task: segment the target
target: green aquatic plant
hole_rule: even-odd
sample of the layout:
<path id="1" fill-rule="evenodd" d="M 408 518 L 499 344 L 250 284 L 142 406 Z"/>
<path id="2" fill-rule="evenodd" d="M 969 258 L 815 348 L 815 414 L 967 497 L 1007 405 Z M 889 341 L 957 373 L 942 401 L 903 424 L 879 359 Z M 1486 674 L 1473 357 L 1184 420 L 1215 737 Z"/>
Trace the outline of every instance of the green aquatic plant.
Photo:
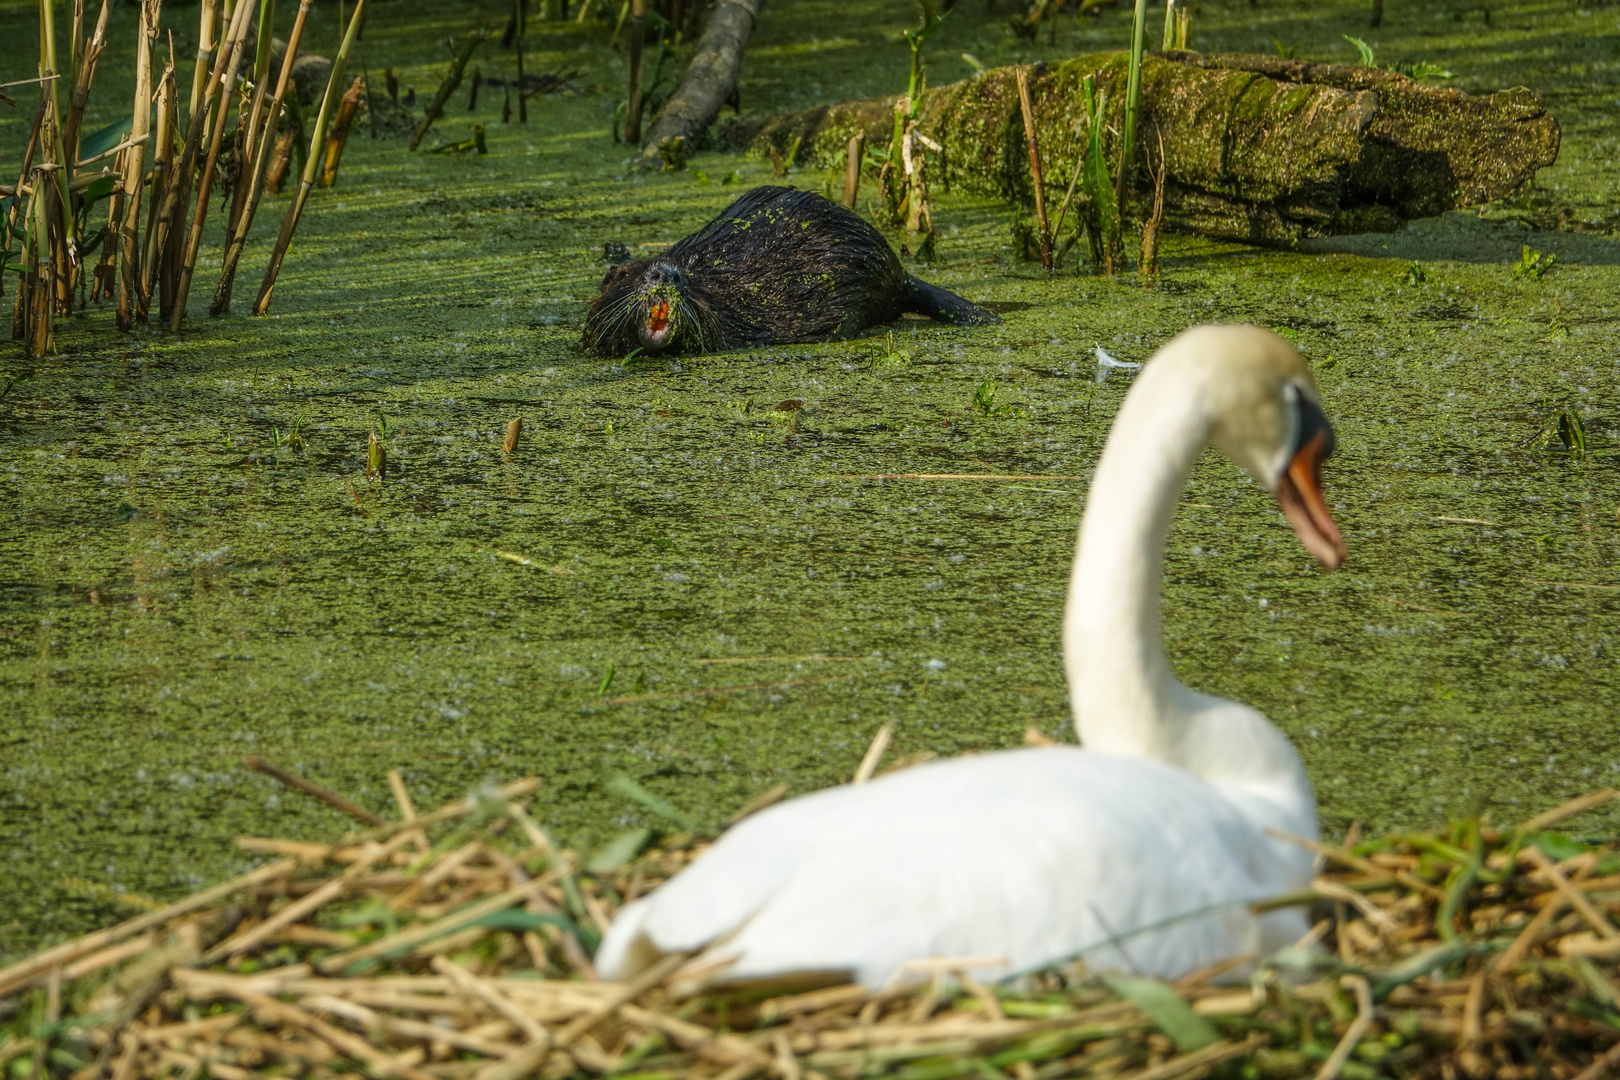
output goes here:
<path id="1" fill-rule="evenodd" d="M 971 403 L 972 410 L 987 417 L 995 412 L 995 406 L 997 390 L 995 383 L 990 380 L 985 380 L 977 386 L 972 396 Z"/>
<path id="2" fill-rule="evenodd" d="M 1085 200 L 1083 215 L 1086 225 L 1092 261 L 1112 276 L 1122 259 L 1122 238 L 1118 199 L 1102 148 L 1106 95 L 1097 91 L 1094 78 L 1088 75 L 1082 82 L 1083 103 L 1086 115 L 1087 143 L 1082 170 L 1081 185 Z"/>
<path id="3" fill-rule="evenodd" d="M 1133 181 L 1136 151 L 1136 137 L 1140 111 L 1141 83 L 1141 67 L 1145 44 L 1146 0 L 1136 0 L 1133 17 L 1133 25 L 1129 59 L 1120 164 L 1117 175 L 1117 201 L 1123 206 L 1127 191 Z"/>
<path id="4" fill-rule="evenodd" d="M 1386 66 L 1385 69 L 1416 79 L 1433 78 L 1450 79 L 1455 77 L 1454 73 L 1440 65 L 1429 61 L 1417 61 L 1410 63 L 1398 63 Z M 1373 47 L 1364 40 L 1350 35 L 1340 35 L 1357 50 L 1360 66 L 1374 68 L 1379 66 L 1376 62 Z M 1281 54 L 1281 46 L 1277 47 Z"/>
<path id="5" fill-rule="evenodd" d="M 998 403 L 999 389 L 994 380 L 985 379 L 976 387 L 970 402 L 970 410 L 986 418 L 1020 412 L 1024 407 L 1017 403 Z"/>
<path id="6" fill-rule="evenodd" d="M 1537 430 L 1523 445 L 1536 449 L 1545 448 L 1556 437 L 1572 458 L 1581 459 L 1588 453 L 1584 423 L 1579 413 L 1570 407 L 1560 406 L 1545 414 Z"/>
<path id="7" fill-rule="evenodd" d="M 1520 259 L 1513 269 L 1514 276 L 1522 279 L 1540 280 L 1557 262 L 1556 255 L 1535 250 L 1528 245 L 1523 245 Z"/>

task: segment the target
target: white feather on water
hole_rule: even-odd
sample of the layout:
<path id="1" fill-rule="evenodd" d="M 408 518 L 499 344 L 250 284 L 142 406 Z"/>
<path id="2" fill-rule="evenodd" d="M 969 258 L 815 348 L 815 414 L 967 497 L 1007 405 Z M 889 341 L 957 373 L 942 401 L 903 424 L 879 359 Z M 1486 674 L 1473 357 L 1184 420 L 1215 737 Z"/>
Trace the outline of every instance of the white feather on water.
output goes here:
<path id="1" fill-rule="evenodd" d="M 1094 349 L 1097 363 L 1095 381 L 1099 384 L 1105 383 L 1109 374 L 1114 369 L 1129 371 L 1139 370 L 1143 365 L 1138 362 L 1130 362 L 1118 360 L 1108 353 L 1100 344 L 1095 344 Z"/>

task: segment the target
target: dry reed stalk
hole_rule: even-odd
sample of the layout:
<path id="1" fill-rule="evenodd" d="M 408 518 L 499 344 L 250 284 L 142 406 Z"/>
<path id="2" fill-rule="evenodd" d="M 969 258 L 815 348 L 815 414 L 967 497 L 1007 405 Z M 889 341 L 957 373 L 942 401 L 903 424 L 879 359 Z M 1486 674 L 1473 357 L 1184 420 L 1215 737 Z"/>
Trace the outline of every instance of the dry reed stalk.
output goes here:
<path id="1" fill-rule="evenodd" d="M 264 117 L 269 66 L 271 62 L 275 11 L 275 0 L 260 0 L 255 58 L 251 76 L 253 91 L 246 124 L 239 123 L 237 131 L 238 153 L 230 206 L 225 229 L 228 247 L 243 213 L 254 175 L 254 153 L 258 145 L 259 130 Z M 286 53 L 292 59 L 296 59 L 296 53 Z"/>
<path id="2" fill-rule="evenodd" d="M 408 886 L 389 902 L 389 907 L 398 910 L 410 909 L 420 894 L 430 891 L 453 874 L 457 869 L 482 853 L 483 842 L 475 840 L 452 852 L 443 855 L 422 874 L 415 882 Z"/>
<path id="3" fill-rule="evenodd" d="M 207 120 L 217 106 L 222 118 L 226 110 L 222 99 L 226 69 L 237 51 L 229 46 L 232 41 L 240 42 L 240 33 L 245 31 L 245 18 L 239 32 L 235 19 L 227 32 L 226 47 L 215 52 L 210 41 L 207 51 L 199 44 L 198 57 L 199 71 L 206 52 L 214 59 L 202 85 L 193 85 L 193 101 L 185 138 L 172 168 L 167 171 L 164 195 L 155 231 L 155 246 L 160 254 L 157 278 L 160 297 L 160 318 L 178 328 L 173 321 L 185 253 L 186 237 L 182 225 L 191 202 L 191 188 L 197 155 L 202 146 Z M 211 27 L 211 14 L 206 10 L 213 0 L 204 0 L 204 24 Z M 205 214 L 207 201 L 205 196 L 201 206 Z M 183 316 L 184 302 L 177 306 Z M 242 14 L 248 10 L 244 2 Z"/>
<path id="4" fill-rule="evenodd" d="M 71 244 L 74 226 L 68 187 L 73 162 L 64 149 L 61 105 L 58 92 L 59 74 L 53 0 L 40 0 L 40 86 L 46 105 L 41 131 L 39 163 L 35 167 L 35 187 L 43 180 L 50 189 L 37 199 L 40 229 L 38 238 L 47 252 L 39 264 L 45 299 L 36 294 L 33 299 L 29 344 L 39 349 L 30 355 L 40 356 L 55 344 L 52 334 L 54 316 L 71 314 L 75 260 Z"/>
<path id="5" fill-rule="evenodd" d="M 31 224 L 24 278 L 25 287 L 19 289 L 19 309 L 23 312 L 22 335 L 25 341 L 25 355 L 36 359 L 42 357 L 53 347 L 54 289 L 55 246 L 50 238 L 57 215 L 51 212 L 51 204 L 57 190 L 47 171 L 36 165 L 34 169 L 29 211 Z"/>
<path id="6" fill-rule="evenodd" d="M 855 209 L 857 204 L 860 175 L 865 148 L 865 137 L 861 133 L 851 137 L 847 145 L 844 190 L 842 203 L 846 208 Z"/>
<path id="7" fill-rule="evenodd" d="M 311 139 L 310 148 L 298 189 L 284 219 L 253 309 L 254 315 L 263 316 L 268 309 L 281 264 L 286 254 L 309 194 L 314 185 L 327 134 L 336 105 L 338 89 L 342 84 L 347 62 L 364 15 L 365 0 L 358 0 L 333 63 L 326 90 Z"/>
<path id="8" fill-rule="evenodd" d="M 63 143 L 66 161 L 78 161 L 79 133 L 98 61 L 106 45 L 106 31 L 110 6 L 107 0 L 103 0 L 94 33 L 73 66 L 75 71 L 74 82 L 67 119 L 64 124 Z M 77 43 L 82 17 L 82 0 L 76 0 L 74 33 L 73 42 Z"/>
<path id="9" fill-rule="evenodd" d="M 249 890 L 287 874 L 295 864 L 289 860 L 264 866 L 152 912 L 53 948 L 0 970 L 0 998 L 30 983 L 50 968 L 65 964 L 133 936 L 174 921 L 184 915 L 201 910 L 240 891 Z"/>
<path id="10" fill-rule="evenodd" d="M 750 801 L 732 815 L 727 821 L 728 826 L 735 825 L 746 818 L 772 806 L 784 799 L 789 789 L 787 783 L 783 782 L 772 786 Z"/>
<path id="11" fill-rule="evenodd" d="M 320 970 L 333 973 L 366 960 L 377 958 L 391 952 L 400 952 L 471 923 L 488 914 L 509 908 L 528 899 L 548 883 L 544 878 L 513 888 L 425 925 L 391 934 L 369 944 L 329 956 L 319 963 Z"/>
<path id="12" fill-rule="evenodd" d="M 519 1080 L 545 1062 L 553 1049 L 568 1050 L 579 1039 L 622 1007 L 665 982 L 689 958 L 689 954 L 673 953 L 664 957 L 632 981 L 617 990 L 589 1011 L 572 1021 L 554 1036 L 547 1031 L 546 1038 L 534 1041 L 479 1076 L 479 1080 Z"/>
<path id="13" fill-rule="evenodd" d="M 1053 270 L 1052 245 L 1052 233 L 1047 215 L 1037 133 L 1033 117 L 1028 84 L 1028 74 L 1023 66 L 1016 69 L 1017 86 L 1031 171 L 1038 228 L 1040 232 L 1042 266 L 1047 271 Z"/>
<path id="14" fill-rule="evenodd" d="M 1620 797 L 1620 789 L 1606 788 L 1589 794 L 1578 797 L 1531 818 L 1518 827 L 1518 831 L 1528 834 L 1544 830 L 1561 821 L 1587 812 Z"/>
<path id="15" fill-rule="evenodd" d="M 178 276 L 170 330 L 177 333 L 184 319 L 189 291 L 201 245 L 203 228 L 209 211 L 211 194 L 229 112 L 228 101 L 234 94 L 245 35 L 257 0 L 237 0 L 233 18 L 216 67 L 223 67 L 218 87 L 211 82 L 206 97 L 207 101 L 214 102 L 214 124 L 198 185 L 196 202 Z"/>
<path id="16" fill-rule="evenodd" d="M 1620 860 L 1601 847 L 1522 857 L 1526 873 L 1510 874 L 1514 859 L 1536 836 L 1464 825 L 1446 833 L 1387 837 L 1357 848 L 1348 840 L 1311 895 L 1343 896 L 1348 912 L 1315 932 L 1354 937 L 1360 984 L 1302 971 L 1286 984 L 1276 977 L 1288 954 L 1264 961 L 1248 992 L 1218 985 L 1242 957 L 1211 966 L 1165 986 L 1215 1027 L 1216 1042 L 1169 1056 L 1153 1019 L 1080 970 L 1039 974 L 1030 986 L 988 988 L 961 973 L 989 964 L 989 958 L 945 958 L 906 965 L 922 982 L 873 993 L 855 985 L 758 1000 L 706 989 L 701 997 L 683 998 L 685 982 L 699 989 L 703 972 L 682 956 L 631 985 L 584 983 L 589 958 L 570 954 L 557 934 L 562 964 L 515 915 L 519 907 L 566 921 L 545 896 L 559 882 L 601 921 L 642 876 L 663 877 L 685 861 L 684 840 L 648 852 L 612 879 L 574 875 L 575 855 L 548 847 L 528 900 L 506 887 L 540 845 L 498 835 L 509 814 L 478 828 L 479 841 L 422 858 L 408 852 L 412 836 L 469 813 L 470 801 L 406 820 L 331 844 L 276 840 L 274 848 L 313 855 L 293 881 L 293 867 L 236 892 L 246 921 L 211 953 L 258 960 L 290 945 L 296 952 L 251 975 L 173 966 L 203 953 L 195 919 L 217 924 L 227 897 L 140 932 L 155 944 L 141 953 L 124 938 L 71 960 L 36 958 L 26 1008 L 48 1017 L 54 1001 L 83 1002 L 70 984 L 95 972 L 166 971 L 170 994 L 139 994 L 140 1016 L 89 1030 L 114 1080 L 209 1071 L 224 1080 L 247 1080 L 273 1061 L 320 1080 L 354 1059 L 374 1076 L 485 1080 L 531 1071 L 695 1075 L 897 1075 L 1083 1074 L 1134 1080 L 1187 1080 L 1270 1044 L 1258 1066 L 1271 1075 L 1319 1075 L 1358 1078 L 1387 1075 L 1531 1077 L 1534 1061 L 1558 1063 L 1557 1076 L 1590 1075 L 1619 1060 L 1612 1031 L 1586 1014 L 1620 996 L 1620 954 L 1585 955 L 1586 945 L 1610 943 L 1564 917 L 1572 891 L 1608 920 L 1620 904 L 1605 882 L 1620 878 Z M 415 887 L 415 901 L 394 908 L 404 931 L 364 943 L 286 916 L 286 897 L 332 895 L 344 881 L 355 893 L 325 900 L 354 919 L 366 895 L 386 903 Z M 1394 881 L 1395 869 L 1430 887 L 1478 859 L 1495 881 L 1469 884 L 1466 904 Z M 1458 945 L 1441 944 L 1441 927 L 1462 906 L 1473 913 Z M 343 967 L 370 948 L 366 976 L 315 976 L 312 967 Z M 186 1008 L 212 1001 L 245 1002 L 248 1012 L 199 1017 Z M 170 954 L 156 944 L 165 929 L 197 943 Z M 57 1044 L 29 1039 L 21 1052 L 45 1061 Z M 409 857 L 412 871 L 377 874 L 364 868 Z M 1395 941 L 1369 930 L 1382 916 L 1400 920 Z M 1303 1042 L 1331 1030 L 1332 1055 Z M 1503 953 L 1504 929 L 1522 927 L 1517 943 Z M 1494 974 L 1503 959 L 1516 978 Z M 262 940 L 237 951 L 257 929 Z"/>
<path id="17" fill-rule="evenodd" d="M 251 173 L 244 207 L 234 220 L 229 233 L 220 276 L 210 308 L 210 316 L 219 317 L 228 313 L 236 273 L 249 231 L 267 183 L 267 175 L 273 157 L 283 172 L 291 158 L 293 133 L 288 131 L 283 146 L 275 137 L 290 80 L 292 63 L 284 62 L 278 75 L 277 84 L 252 157 L 251 169 L 243 169 L 244 174 Z M 301 0 L 283 56 L 294 56 L 301 40 L 311 0 Z M 274 189 L 279 189 L 280 173 L 270 185 Z"/>
<path id="18" fill-rule="evenodd" d="M 327 144 L 324 164 L 320 174 L 319 187 L 328 188 L 334 185 L 353 120 L 358 110 L 363 89 L 363 80 L 357 76 L 341 99 Z"/>
<path id="19" fill-rule="evenodd" d="M 119 149 L 114 159 L 113 175 L 118 178 L 118 185 L 108 199 L 106 222 L 102 234 L 102 249 L 92 277 L 90 301 L 95 301 L 104 293 L 109 296 L 113 295 L 116 270 L 117 243 L 123 215 L 122 210 L 124 198 L 123 179 L 130 172 L 129 161 L 134 147 L 125 145 Z"/>
<path id="20" fill-rule="evenodd" d="M 1152 211 L 1143 223 L 1141 241 L 1141 257 L 1138 268 L 1140 276 L 1153 277 L 1159 274 L 1158 257 L 1159 232 L 1163 222 L 1166 167 L 1162 134 L 1155 125 L 1157 140 L 1157 168 L 1152 170 L 1154 189 Z"/>
<path id="21" fill-rule="evenodd" d="M 173 176 L 174 139 L 178 118 L 178 91 L 175 75 L 173 44 L 171 35 L 168 60 L 157 87 L 157 106 L 151 191 L 146 200 L 148 217 L 143 242 L 143 253 L 139 266 L 138 319 L 147 321 L 152 295 L 158 284 L 161 254 L 159 235 L 160 207 L 166 199 L 168 187 Z"/>
<path id="22" fill-rule="evenodd" d="M 4 236 L 0 236 L 0 267 L 10 262 L 11 241 L 19 220 L 29 220 L 24 212 L 25 204 L 23 199 L 24 189 L 31 174 L 33 159 L 38 146 L 41 127 L 46 111 L 46 106 L 42 96 L 41 105 L 37 112 L 26 147 L 11 204 L 2 223 Z M 0 296 L 3 296 L 4 273 L 0 271 Z M 21 337 L 20 333 L 14 333 L 14 337 Z"/>
<path id="23" fill-rule="evenodd" d="M 187 113 L 188 117 L 195 117 L 203 97 L 205 86 L 205 78 L 213 68 L 214 35 L 216 27 L 218 11 L 218 0 L 202 0 L 199 12 L 199 36 Z"/>
<path id="24" fill-rule="evenodd" d="M 1559 893 L 1592 927 L 1601 936 L 1612 941 L 1620 938 L 1620 933 L 1605 917 L 1600 914 L 1584 894 L 1572 886 L 1570 882 L 1550 859 L 1537 848 L 1531 847 L 1522 850 L 1520 854 L 1525 860 L 1530 862 L 1549 878 Z"/>
<path id="25" fill-rule="evenodd" d="M 503 453 L 510 455 L 517 449 L 522 430 L 522 421 L 520 417 L 511 419 L 507 427 L 503 443 Z"/>
<path id="26" fill-rule="evenodd" d="M 144 144 L 137 143 L 130 148 L 123 174 L 123 215 L 118 227 L 121 267 L 118 277 L 117 327 L 128 333 L 132 328 L 138 293 L 139 264 L 137 234 L 144 183 Z M 136 72 L 131 131 L 131 139 L 149 136 L 153 96 L 151 49 L 157 38 L 161 0 L 142 0 L 137 33 Z"/>
<path id="27" fill-rule="evenodd" d="M 397 769 L 389 769 L 387 776 L 391 792 L 400 811 L 401 819 L 406 825 L 416 821 L 416 811 L 402 776 Z M 431 850 L 425 834 L 418 830 L 411 832 L 414 844 L 424 853 Z"/>
<path id="28" fill-rule="evenodd" d="M 342 1054 L 363 1062 L 377 1075 L 384 1077 L 398 1077 L 404 1080 L 436 1080 L 429 1075 L 396 1059 L 372 1046 L 365 1040 L 318 1019 L 302 1009 L 265 995 L 244 992 L 238 996 L 258 1016 L 268 1016 L 307 1031 Z"/>
<path id="29" fill-rule="evenodd" d="M 548 1033 L 535 1019 L 517 1007 L 515 1003 L 486 981 L 476 976 L 445 956 L 435 956 L 431 962 L 432 968 L 449 979 L 461 993 L 483 1003 L 507 1020 L 533 1042 L 548 1039 Z"/>

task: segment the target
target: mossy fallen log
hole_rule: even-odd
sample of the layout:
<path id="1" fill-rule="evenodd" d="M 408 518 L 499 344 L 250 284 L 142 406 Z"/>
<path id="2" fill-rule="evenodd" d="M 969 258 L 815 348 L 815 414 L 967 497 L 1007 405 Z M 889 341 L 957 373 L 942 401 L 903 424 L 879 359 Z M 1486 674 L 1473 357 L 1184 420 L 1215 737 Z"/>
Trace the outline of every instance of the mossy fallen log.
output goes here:
<path id="1" fill-rule="evenodd" d="M 1144 58 L 1140 138 L 1147 147 L 1162 137 L 1166 165 L 1165 226 L 1180 231 L 1270 245 L 1292 245 L 1304 238 L 1394 229 L 1404 221 L 1506 197 L 1558 157 L 1559 124 L 1524 87 L 1481 96 L 1426 85 L 1394 72 L 1237 54 L 1211 55 L 1171 51 Z M 1033 199 L 1013 68 L 1008 66 L 925 92 L 919 108 L 921 128 L 944 147 L 942 173 L 947 185 L 1024 202 Z M 1087 55 L 1030 69 L 1030 93 L 1047 169 L 1048 198 L 1055 187 L 1058 198 L 1084 142 L 1081 79 L 1091 74 L 1107 96 L 1108 134 L 1103 143 L 1111 163 L 1116 162 L 1127 66 L 1125 52 Z M 853 134 L 881 143 L 891 133 L 894 99 L 882 97 L 733 123 L 716 134 L 726 148 L 782 152 L 799 139 L 799 159 L 837 163 Z M 1133 187 L 1139 198 L 1152 194 L 1143 172 Z"/>

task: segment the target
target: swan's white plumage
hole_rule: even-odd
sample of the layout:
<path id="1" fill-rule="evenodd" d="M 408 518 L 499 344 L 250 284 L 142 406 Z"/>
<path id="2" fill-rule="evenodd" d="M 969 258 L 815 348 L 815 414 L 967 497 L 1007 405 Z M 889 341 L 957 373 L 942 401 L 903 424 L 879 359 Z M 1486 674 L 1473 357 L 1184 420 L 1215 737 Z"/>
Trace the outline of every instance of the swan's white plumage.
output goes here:
<path id="1" fill-rule="evenodd" d="M 740 955 L 727 977 L 746 978 L 804 971 L 848 971 L 858 980 L 879 987 L 907 960 L 932 957 L 1005 957 L 1007 967 L 978 972 L 995 978 L 1105 944 L 1088 963 L 1170 976 L 1241 952 L 1276 946 L 1304 932 L 1295 913 L 1274 917 L 1269 929 L 1240 902 L 1273 895 L 1309 876 L 1309 855 L 1279 841 L 1253 844 L 1253 824 L 1227 795 L 1162 763 L 1061 747 L 1024 749 L 933 763 L 890 774 L 866 785 L 829 789 L 779 805 L 741 823 L 691 868 L 622 912 L 597 959 L 604 974 L 623 975 L 631 943 L 644 936 L 665 951 L 694 951 L 742 926 L 714 952 Z M 1146 934 L 1141 929 L 1224 904 L 1216 910 Z M 1105 943 L 1120 938 L 1125 957 Z M 1165 865 L 1178 868 L 1174 880 L 1165 880 Z"/>
<path id="2" fill-rule="evenodd" d="M 1315 395 L 1308 371 L 1291 348 L 1271 334 L 1248 327 L 1203 327 L 1180 336 L 1147 365 L 1122 406 L 1092 484 L 1064 618 L 1065 659 L 1082 747 L 1024 749 L 940 762 L 794 799 L 743 821 L 681 875 L 621 910 L 597 957 L 603 976 L 627 979 L 666 952 L 704 951 L 693 964 L 731 980 L 814 972 L 845 972 L 869 986 L 882 986 L 911 959 L 1002 956 L 1007 966 L 976 973 L 994 977 L 1083 955 L 1088 964 L 1172 977 L 1233 956 L 1271 948 L 1304 933 L 1303 916 L 1292 909 L 1255 917 L 1246 902 L 1303 887 L 1310 881 L 1310 855 L 1267 834 L 1272 827 L 1315 837 L 1314 800 L 1300 760 L 1285 737 L 1248 706 L 1195 693 L 1176 681 L 1162 650 L 1156 606 L 1164 543 L 1179 492 L 1201 448 L 1211 440 L 1270 488 L 1287 460 L 1296 419 L 1290 394 Z"/>

